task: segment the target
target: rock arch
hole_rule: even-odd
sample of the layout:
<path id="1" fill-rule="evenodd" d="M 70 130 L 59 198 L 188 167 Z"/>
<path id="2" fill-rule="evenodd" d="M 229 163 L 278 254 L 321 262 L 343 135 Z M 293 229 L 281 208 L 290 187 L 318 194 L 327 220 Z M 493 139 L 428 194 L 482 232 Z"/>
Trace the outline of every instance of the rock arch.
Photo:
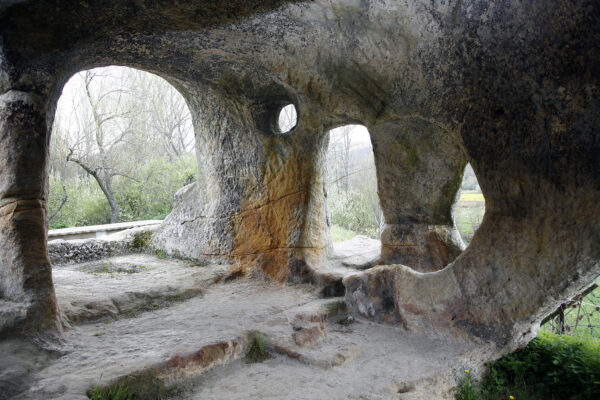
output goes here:
<path id="1" fill-rule="evenodd" d="M 423 274 L 396 264 L 346 278 L 347 302 L 355 312 L 391 321 L 403 321 L 406 327 L 486 339 L 507 349 L 520 344 L 535 333 L 537 323 L 562 299 L 576 292 L 600 272 L 600 216 L 598 86 L 600 59 L 597 52 L 599 4 L 585 0 L 545 2 L 421 1 L 251 2 L 192 2 L 174 6 L 168 2 L 118 2 L 102 8 L 73 1 L 72 7 L 57 8 L 54 1 L 19 1 L 0 7 L 0 290 L 15 310 L 14 328 L 36 333 L 57 324 L 57 313 L 45 244 L 47 133 L 60 87 L 76 70 L 110 64 L 128 65 L 164 75 L 184 94 L 195 117 L 196 132 L 208 153 L 200 172 L 212 193 L 200 199 L 192 188 L 180 195 L 181 203 L 156 239 L 163 247 L 195 257 L 227 257 L 279 281 L 307 281 L 323 259 L 326 245 L 321 168 L 323 161 L 325 128 L 351 120 L 362 121 L 372 130 L 381 181 L 402 182 L 407 186 L 390 188 L 382 198 L 389 226 L 386 242 L 388 263 L 412 263 L 430 271 L 450 262 L 444 270 Z M 453 191 L 465 162 L 471 161 L 487 199 L 486 217 L 468 249 L 459 256 L 449 213 Z M 298 126 L 290 136 L 276 137 L 264 127 L 270 111 L 290 102 L 298 106 Z M 415 173 L 403 175 L 396 170 L 400 164 Z M 430 177 L 431 186 L 417 182 L 420 175 Z M 178 235 L 186 240 L 181 246 L 169 240 Z M 382 311 L 375 306 L 382 303 L 395 305 Z M 390 142 L 401 147 L 390 155 Z M 429 247 L 433 230 L 435 252 Z"/>

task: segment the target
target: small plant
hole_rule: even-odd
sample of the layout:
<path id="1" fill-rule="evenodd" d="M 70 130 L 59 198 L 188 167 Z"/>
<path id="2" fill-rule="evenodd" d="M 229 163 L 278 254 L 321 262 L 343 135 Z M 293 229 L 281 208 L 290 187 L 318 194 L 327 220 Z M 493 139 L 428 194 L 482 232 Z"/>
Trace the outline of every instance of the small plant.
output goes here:
<path id="1" fill-rule="evenodd" d="M 158 379 L 155 375 L 149 372 L 144 372 L 133 376 L 128 376 L 120 378 L 116 382 L 104 387 L 97 386 L 88 392 L 88 397 L 93 400 L 159 400 L 167 397 L 170 393 L 166 390 L 163 382 Z"/>
<path id="2" fill-rule="evenodd" d="M 106 262 L 102 263 L 99 269 L 94 272 L 98 273 L 109 273 L 113 272 L 112 269 L 112 265 L 109 263 Z"/>
<path id="3" fill-rule="evenodd" d="M 133 398 L 128 392 L 128 388 L 123 380 L 117 385 L 113 385 L 107 388 L 103 389 L 99 387 L 95 387 L 89 394 L 90 400 L 133 400 Z"/>
<path id="4" fill-rule="evenodd" d="M 465 376 L 461 384 L 455 389 L 456 393 L 455 398 L 457 400 L 477 400 L 481 398 L 481 397 L 472 382 L 470 374 L 470 370 L 465 370 Z"/>
<path id="5" fill-rule="evenodd" d="M 140 231 L 142 232 L 137 232 L 133 235 L 133 239 L 131 245 L 132 248 L 136 250 L 142 250 L 146 249 L 150 245 L 152 232 L 150 231 Z"/>
<path id="6" fill-rule="evenodd" d="M 156 249 L 155 252 L 156 257 L 160 259 L 165 259 L 169 257 L 168 253 L 165 251 L 161 249 Z"/>
<path id="7" fill-rule="evenodd" d="M 250 336 L 250 341 L 246 352 L 245 361 L 248 363 L 255 363 L 264 361 L 270 357 L 266 349 L 266 341 L 263 333 L 257 332 L 253 332 Z"/>

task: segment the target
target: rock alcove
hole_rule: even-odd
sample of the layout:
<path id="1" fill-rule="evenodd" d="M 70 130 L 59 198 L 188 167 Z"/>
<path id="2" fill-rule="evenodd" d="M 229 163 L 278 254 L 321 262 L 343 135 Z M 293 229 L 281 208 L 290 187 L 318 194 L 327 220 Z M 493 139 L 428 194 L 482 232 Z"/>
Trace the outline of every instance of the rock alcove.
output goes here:
<path id="1" fill-rule="evenodd" d="M 540 321 L 564 299 L 583 289 L 600 274 L 600 201 L 599 78 L 600 4 L 588 1 L 417 1 L 194 1 L 176 4 L 161 1 L 97 3 L 17 0 L 0 5 L 0 325 L 5 345 L 27 338 L 48 347 L 63 340 L 77 347 L 77 337 L 93 338 L 93 332 L 67 324 L 57 303 L 46 237 L 48 145 L 57 99 L 67 79 L 78 71 L 98 66 L 123 65 L 153 72 L 167 79 L 185 98 L 192 114 L 199 164 L 198 181 L 178 192 L 174 210 L 150 239 L 150 246 L 169 255 L 224 269 L 222 279 L 246 276 L 254 284 L 270 284 L 299 298 L 310 293 L 339 294 L 353 319 L 372 320 L 382 336 L 392 328 L 396 349 L 411 348 L 397 336 L 422 334 L 453 342 L 453 352 L 466 340 L 479 361 L 511 351 L 534 337 Z M 323 171 L 328 128 L 360 120 L 371 132 L 381 206 L 385 216 L 379 267 L 350 274 L 331 265 Z M 466 163 L 473 167 L 486 200 L 486 216 L 465 252 L 452 218 L 452 209 Z M 50 367 L 21 380 L 31 398 L 73 398 L 100 376 L 89 368 L 71 389 L 52 385 Z M 170 382 L 173 362 L 185 359 L 208 368 L 208 359 L 177 358 L 166 351 L 161 357 L 142 360 L 128 372 L 165 364 L 163 382 Z M 297 122 L 288 135 L 276 124 L 279 111 L 290 103 L 296 108 Z M 219 345 L 222 356 L 240 354 L 245 342 L 232 339 Z M 129 243 L 125 239 L 93 244 L 116 254 Z M 178 315 L 193 320 L 184 307 L 163 309 L 165 321 Z M 402 393 L 417 377 L 394 376 L 392 380 Z M 438 362 L 449 373 L 428 388 L 448 386 L 454 366 Z M 59 359 L 77 365 L 77 350 Z M 296 328 L 321 330 L 293 318 Z M 129 327 L 121 321 L 118 337 L 126 337 Z M 353 352 L 332 351 L 351 361 Z M 59 368 L 50 355 L 43 363 Z M 119 376 L 118 368 L 111 370 L 110 379 Z M 307 314 L 320 315 L 318 306 Z"/>

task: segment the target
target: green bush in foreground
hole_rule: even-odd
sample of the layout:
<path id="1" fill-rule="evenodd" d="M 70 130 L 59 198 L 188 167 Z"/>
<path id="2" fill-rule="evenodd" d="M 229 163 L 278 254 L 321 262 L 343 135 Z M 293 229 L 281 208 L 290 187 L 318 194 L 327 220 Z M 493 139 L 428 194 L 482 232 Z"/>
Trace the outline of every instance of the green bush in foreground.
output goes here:
<path id="1" fill-rule="evenodd" d="M 136 232 L 133 236 L 133 239 L 131 245 L 132 248 L 136 250 L 143 250 L 149 247 L 149 246 L 151 242 L 152 232 L 150 231 L 138 231 L 140 232 Z"/>
<path id="2" fill-rule="evenodd" d="M 250 342 L 247 349 L 245 357 L 245 361 L 248 363 L 255 363 L 264 361 L 270 357 L 266 349 L 266 340 L 264 334 L 257 332 L 253 332 L 250 336 Z"/>
<path id="3" fill-rule="evenodd" d="M 94 388 L 89 394 L 90 400 L 129 400 L 133 397 L 128 393 L 128 389 L 124 382 L 122 382 L 118 385 L 104 390 L 100 388 Z"/>
<path id="4" fill-rule="evenodd" d="M 468 372 L 462 384 L 455 389 L 455 399 L 460 400 L 496 400 L 513 398 L 517 400 L 540 399 L 560 400 L 569 399 L 600 399 L 600 343 L 593 340 L 556 335 L 548 332 L 540 332 L 539 336 L 521 350 L 488 364 L 490 371 L 479 386 L 473 387 Z"/>
<path id="5" fill-rule="evenodd" d="M 149 372 L 143 373 L 133 376 L 122 377 L 115 382 L 104 387 L 97 386 L 88 392 L 88 397 L 92 400 L 158 400 L 166 398 L 170 395 L 163 382 L 159 380 L 156 376 Z"/>

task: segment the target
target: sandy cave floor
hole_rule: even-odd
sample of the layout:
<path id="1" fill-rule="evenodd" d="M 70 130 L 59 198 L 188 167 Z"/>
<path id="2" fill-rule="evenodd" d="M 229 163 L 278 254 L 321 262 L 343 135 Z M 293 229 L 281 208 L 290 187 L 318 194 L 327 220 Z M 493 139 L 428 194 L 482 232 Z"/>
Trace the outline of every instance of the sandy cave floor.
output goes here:
<path id="1" fill-rule="evenodd" d="M 5 361 L 10 367 L 0 380 L 13 377 L 13 387 L 18 381 L 29 389 L 14 398 L 27 399 L 84 399 L 86 390 L 96 384 L 105 384 L 116 378 L 161 365 L 175 355 L 194 353 L 213 344 L 238 338 L 254 330 L 265 333 L 272 358 L 261 363 L 247 364 L 242 360 L 243 352 L 175 383 L 179 388 L 178 399 L 396 399 L 420 398 L 415 387 L 447 377 L 449 372 L 462 370 L 468 365 L 471 353 L 469 344 L 408 333 L 400 327 L 348 319 L 340 310 L 344 298 L 320 298 L 316 289 L 307 285 L 285 286 L 250 278 L 227 280 L 227 265 L 200 266 L 172 259 L 162 260 L 150 255 L 130 255 L 94 262 L 54 267 L 54 278 L 59 306 L 76 322 L 64 332 L 65 342 L 56 354 L 36 352 L 23 343 L 10 341 L 1 343 Z M 300 330 L 314 333 L 306 343 L 297 343 L 293 335 Z"/>

